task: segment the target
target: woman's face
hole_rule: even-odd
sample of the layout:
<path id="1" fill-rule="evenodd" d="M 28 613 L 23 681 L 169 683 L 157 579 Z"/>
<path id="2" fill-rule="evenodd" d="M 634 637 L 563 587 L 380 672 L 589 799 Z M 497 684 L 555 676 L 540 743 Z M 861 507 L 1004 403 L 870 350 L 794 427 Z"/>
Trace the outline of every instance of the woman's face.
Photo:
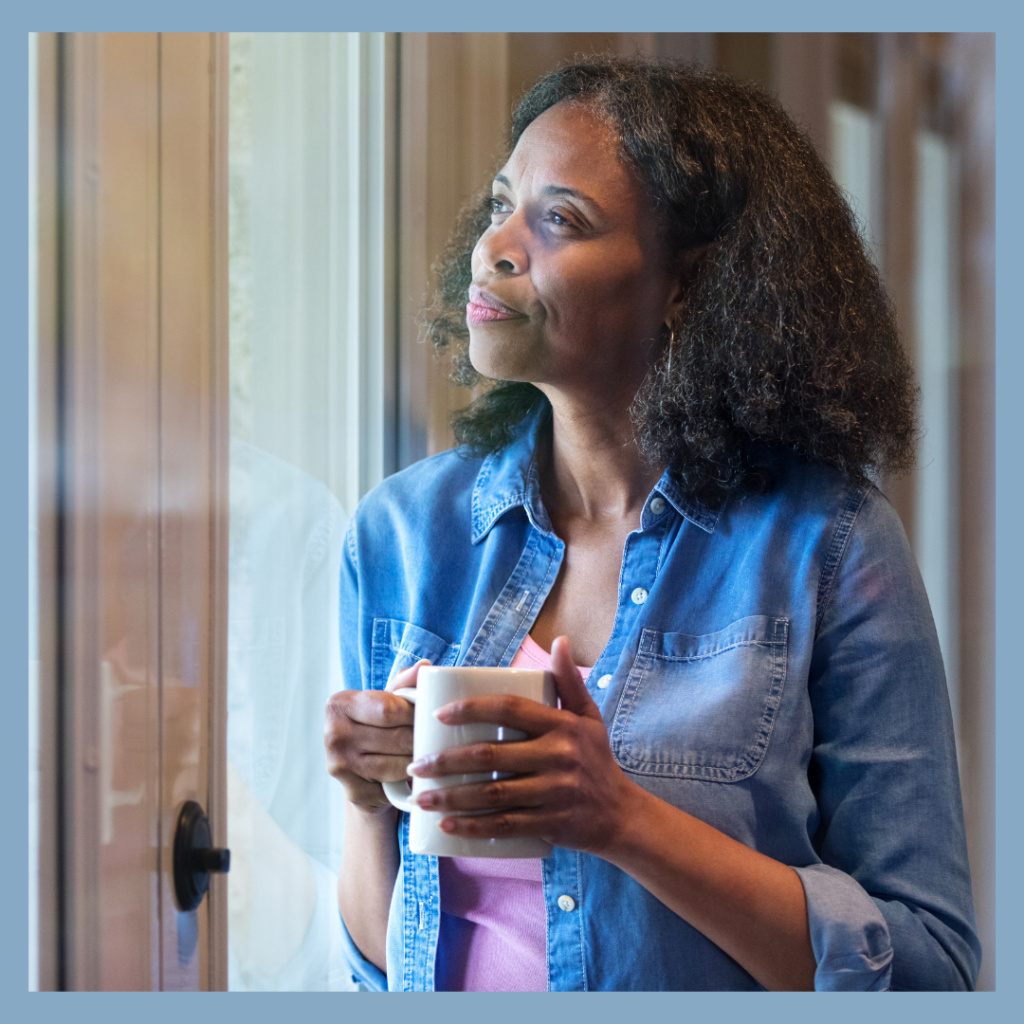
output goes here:
<path id="1" fill-rule="evenodd" d="M 650 203 L 634 175 L 619 159 L 615 137 L 607 125 L 582 105 L 562 102 L 544 112 L 526 128 L 509 160 L 494 180 L 492 222 L 475 246 L 472 259 L 473 278 L 467 310 L 471 361 L 478 371 L 491 378 L 526 381 L 562 390 L 634 393 L 649 367 L 658 333 L 682 300 L 677 275 L 671 273 Z"/>

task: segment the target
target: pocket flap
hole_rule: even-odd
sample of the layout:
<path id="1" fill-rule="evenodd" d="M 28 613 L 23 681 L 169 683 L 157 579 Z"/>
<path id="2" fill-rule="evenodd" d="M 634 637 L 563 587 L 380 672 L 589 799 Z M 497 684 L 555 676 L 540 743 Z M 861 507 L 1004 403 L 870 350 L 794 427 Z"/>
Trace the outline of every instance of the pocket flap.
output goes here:
<path id="1" fill-rule="evenodd" d="M 734 783 L 755 773 L 766 752 L 785 682 L 788 619 L 749 615 L 711 634 L 698 635 L 643 630 L 637 654 L 614 715 L 610 735 L 614 755 L 625 769 L 640 774 Z"/>
<path id="2" fill-rule="evenodd" d="M 421 627 L 399 620 L 375 619 L 373 625 L 371 685 L 375 689 L 383 689 L 397 673 L 425 658 L 435 665 L 452 665 L 459 654 L 459 644 L 450 644 L 435 634 Z"/>
<path id="3" fill-rule="evenodd" d="M 695 660 L 715 656 L 742 644 L 785 644 L 788 620 L 757 615 L 745 617 L 732 623 L 720 631 L 703 635 L 693 635 L 682 633 L 665 633 L 644 629 L 639 650 L 669 660 Z"/>

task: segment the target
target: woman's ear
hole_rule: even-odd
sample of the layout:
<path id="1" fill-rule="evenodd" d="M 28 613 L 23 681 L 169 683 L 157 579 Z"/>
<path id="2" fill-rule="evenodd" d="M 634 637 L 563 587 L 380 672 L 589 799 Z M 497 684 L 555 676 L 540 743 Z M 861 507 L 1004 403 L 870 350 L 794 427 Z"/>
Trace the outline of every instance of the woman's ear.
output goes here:
<path id="1" fill-rule="evenodd" d="M 709 248 L 709 243 L 685 250 L 678 259 L 674 286 L 670 296 L 664 320 L 665 325 L 670 328 L 680 312 L 686 305 L 691 288 L 696 276 L 697 265 Z"/>

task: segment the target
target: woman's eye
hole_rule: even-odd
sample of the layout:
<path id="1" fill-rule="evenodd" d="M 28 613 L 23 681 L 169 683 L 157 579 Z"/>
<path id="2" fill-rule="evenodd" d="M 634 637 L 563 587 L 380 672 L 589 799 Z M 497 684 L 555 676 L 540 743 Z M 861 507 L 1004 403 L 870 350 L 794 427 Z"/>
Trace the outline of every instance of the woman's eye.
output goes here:
<path id="1" fill-rule="evenodd" d="M 506 201 L 498 197 L 488 197 L 485 201 L 486 206 L 492 215 L 506 213 L 510 212 L 509 207 Z"/>
<path id="2" fill-rule="evenodd" d="M 575 228 L 576 226 L 568 217 L 556 211 L 551 211 L 548 216 L 548 221 L 556 227 Z"/>

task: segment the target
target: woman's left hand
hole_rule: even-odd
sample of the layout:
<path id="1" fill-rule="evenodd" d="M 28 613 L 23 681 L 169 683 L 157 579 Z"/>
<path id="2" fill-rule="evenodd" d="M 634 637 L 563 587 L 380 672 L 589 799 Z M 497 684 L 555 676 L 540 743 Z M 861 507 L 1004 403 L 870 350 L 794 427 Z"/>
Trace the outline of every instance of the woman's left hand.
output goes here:
<path id="1" fill-rule="evenodd" d="M 473 838 L 539 836 L 559 846 L 600 855 L 618 836 L 627 816 L 631 793 L 635 787 L 613 758 L 604 721 L 572 659 L 568 638 L 558 637 L 552 646 L 552 669 L 561 706 L 558 710 L 525 698 L 503 695 L 469 698 L 447 704 L 437 712 L 438 720 L 447 725 L 490 723 L 522 731 L 530 738 L 512 743 L 480 743 L 451 748 L 410 764 L 410 774 L 425 778 L 474 773 L 511 773 L 514 777 L 429 791 L 416 797 L 419 807 L 438 812 L 491 811 L 488 815 L 454 816 L 443 819 L 440 828 L 448 834 Z"/>

